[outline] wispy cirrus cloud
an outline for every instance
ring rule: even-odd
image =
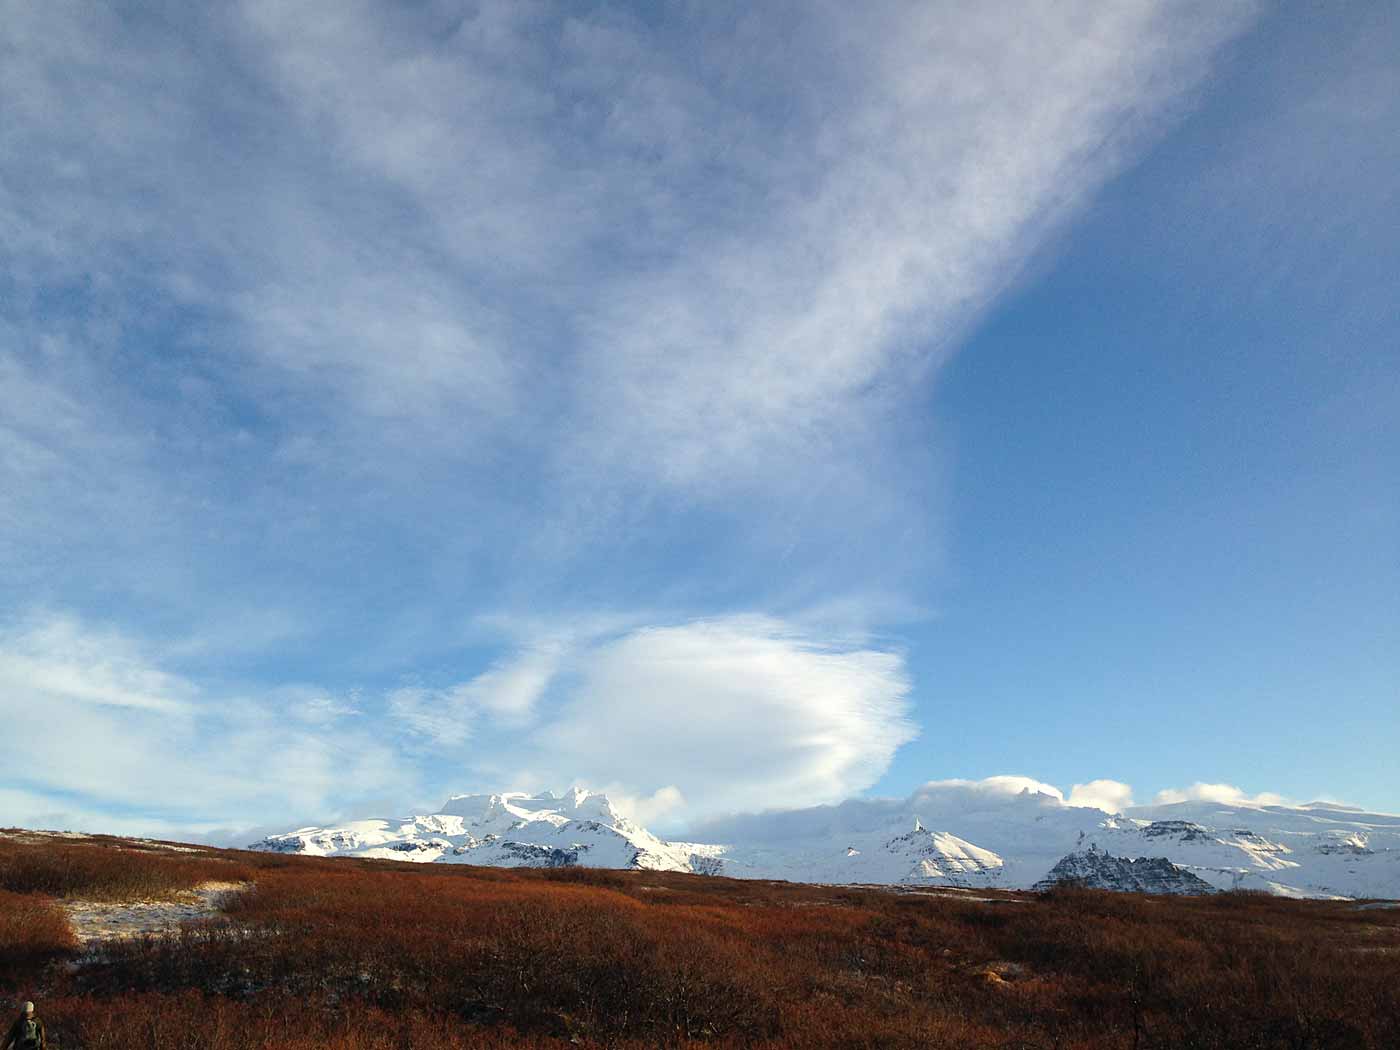
[[[339,431],[360,418],[432,421],[409,430],[420,454],[468,455],[484,432],[533,445],[534,469],[597,483],[620,465],[691,492],[835,453],[951,343],[1076,205],[1130,160],[1207,72],[1213,49],[1244,25],[1250,6],[1176,3],[1118,9],[988,11],[878,3],[854,27],[841,4],[728,13],[697,10],[664,31],[619,9],[579,14],[515,4],[436,5],[414,17],[369,4],[247,3],[219,12],[140,21],[58,5],[16,11],[5,93],[16,100],[5,144],[14,192],[4,200],[11,280],[32,292],[74,283],[117,331],[137,325],[133,292],[203,314],[197,333],[226,357],[215,368],[276,415],[293,399]],[[216,62],[190,54],[192,42],[217,35],[223,46]],[[735,76],[763,58],[764,77]]]
[[[13,791],[0,794],[0,822],[31,824],[57,813],[88,820],[104,813],[134,826],[205,833],[217,827],[278,822],[291,813],[333,811],[350,816],[358,798],[385,790],[404,797],[416,791],[416,775],[396,763],[396,756],[348,700],[308,686],[248,691],[228,684],[198,683],[171,669],[161,646],[64,615],[38,614],[6,624],[0,632],[0,720],[22,761],[11,764],[7,778]]]
[[[9,631],[0,664],[0,689],[11,694],[24,693],[54,701],[124,709],[169,716],[189,715],[195,690],[192,684],[151,664],[137,646],[116,632],[90,632],[70,617],[39,618]]]
[[[756,463],[835,455],[866,415],[888,411],[907,380],[941,361],[986,303],[1016,278],[1019,268],[1086,196],[1127,162],[1206,72],[1213,48],[1243,25],[1250,6],[1063,10],[1029,7],[1016,11],[880,3],[863,8],[861,30],[838,29],[845,11],[836,5],[752,16],[765,40],[791,29],[794,39],[775,57],[785,91],[782,121],[740,124],[756,134],[741,154],[757,187],[725,221],[703,231],[662,264],[622,278],[615,301],[604,297],[589,314],[595,340],[614,349],[594,359],[597,386],[617,393],[600,403],[601,440],[640,469],[690,487],[750,473]],[[823,61],[840,39],[841,62]]]
[[[237,776],[257,768],[285,712],[278,804],[316,810],[351,776],[414,790],[422,754],[454,752],[480,772],[612,784],[660,812],[735,805],[742,789],[809,804],[870,786],[914,729],[900,652],[801,622],[790,610],[815,605],[916,608],[913,580],[941,546],[939,443],[912,407],[962,335],[1087,199],[1166,128],[1208,76],[1217,49],[1250,22],[1252,4],[1026,5],[989,11],[945,5],[701,5],[650,15],[615,5],[578,9],[493,0],[401,6],[260,1],[139,11],[57,2],[6,5],[0,48],[0,490],[0,574],[18,582],[12,602],[76,610],[67,630],[88,649],[8,637],[9,668],[84,744],[43,789],[99,792],[104,738],[130,762],[123,805],[155,805],[151,765],[164,753],[203,756],[213,806],[254,806]],[[471,622],[537,607],[545,621],[614,619],[613,628],[464,655]],[[184,713],[163,729],[121,698],[176,696]],[[335,679],[337,697],[364,677],[361,699],[318,701],[286,683]],[[472,744],[529,725],[533,742],[485,758]],[[402,735],[391,746],[358,724],[377,717]],[[196,783],[194,759],[173,765],[175,783]]]

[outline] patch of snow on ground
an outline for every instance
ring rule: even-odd
[[[209,917],[217,913],[230,896],[249,888],[249,883],[211,882],[202,884],[170,900],[120,901],[99,901],[69,900],[61,902],[67,913],[70,925],[83,947],[104,941],[129,939],[170,930],[185,922]]]

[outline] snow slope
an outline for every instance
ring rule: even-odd
[[[838,805],[736,816],[704,825],[695,833],[700,842],[666,842],[616,811],[605,796],[576,789],[559,796],[516,793],[455,796],[437,813],[392,820],[361,820],[329,828],[304,828],[255,843],[256,849],[324,856],[336,855],[509,866],[579,866],[683,871],[739,877],[818,882],[1032,888],[1066,857],[1092,848],[1117,859],[1161,858],[1219,889],[1255,889],[1288,896],[1400,898],[1400,816],[1367,813],[1320,804],[1298,807],[1192,802],[1132,808],[1118,814],[1067,805],[1057,794],[1017,777],[977,782],[933,782],[903,800],[852,800]],[[1123,889],[1140,888],[1125,875]]]

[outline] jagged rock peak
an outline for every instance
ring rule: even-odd
[[[1178,895],[1201,895],[1215,892],[1215,888],[1190,872],[1178,867],[1164,857],[1147,857],[1132,859],[1113,856],[1091,845],[1088,849],[1071,853],[1060,860],[1042,880],[1034,885],[1034,889],[1042,891],[1061,885],[1125,892]]]

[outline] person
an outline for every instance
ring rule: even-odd
[[[47,1050],[45,1026],[42,1021],[36,1016],[33,1002],[25,1002],[21,1013],[9,1029],[4,1042],[0,1044],[0,1050]]]

